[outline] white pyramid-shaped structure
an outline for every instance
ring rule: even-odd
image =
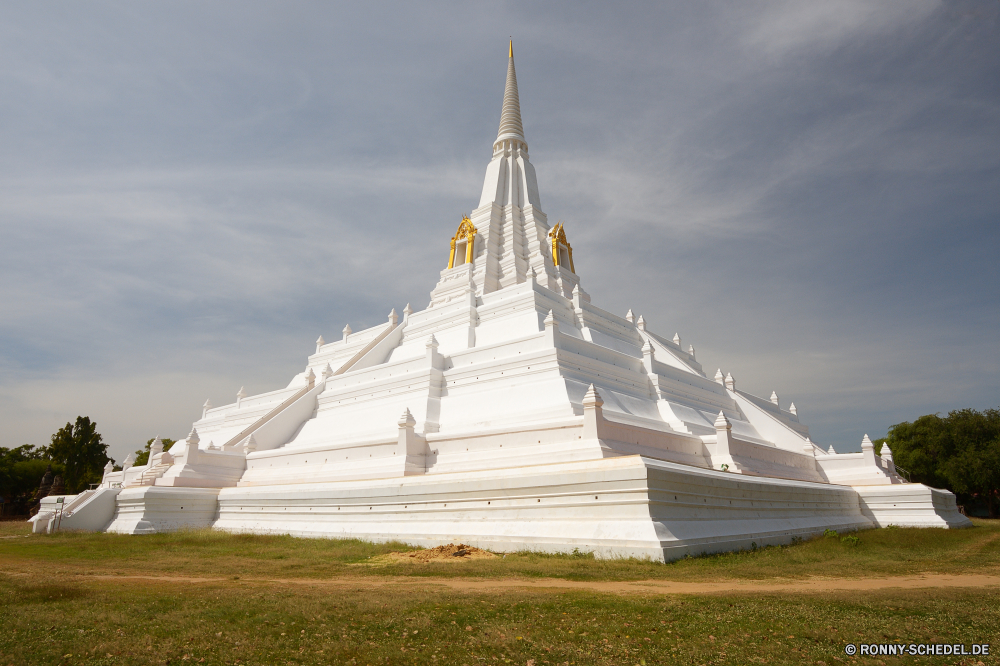
[[[425,310],[393,310],[382,325],[356,332],[345,326],[340,337],[328,343],[322,338],[286,387],[250,397],[241,390],[233,404],[205,407],[187,440],[152,458],[147,466],[106,474],[103,492],[117,496],[106,529],[132,533],[168,530],[184,525],[210,525],[229,530],[398,540],[427,545],[459,541],[499,550],[593,551],[600,556],[640,556],[661,560],[697,553],[783,542],[827,529],[854,529],[889,523],[946,526],[966,525],[950,493],[910,483],[866,441],[861,454],[834,454],[813,445],[795,410],[739,390],[731,374],[704,371],[690,345],[685,351],[679,336],[656,333],[641,315],[620,316],[593,305],[580,276],[601,257],[573,257],[571,225],[551,224],[543,209],[522,123],[512,46],[500,122],[477,208],[456,221],[455,236],[439,238],[443,269]]]

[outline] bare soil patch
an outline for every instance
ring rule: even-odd
[[[987,589],[1000,587],[1000,576],[982,575],[945,575],[929,573],[925,575],[859,579],[818,577],[802,580],[691,582],[653,580],[637,581],[571,581],[559,579],[505,579],[483,580],[431,577],[387,577],[383,578],[339,576],[321,579],[293,578],[187,577],[164,575],[117,575],[71,574],[66,577],[78,580],[126,580],[168,583],[201,584],[263,584],[345,587],[357,589],[401,586],[410,589],[440,588],[471,592],[495,592],[515,589],[587,591],[629,596],[656,594],[679,595],[704,595],[781,592],[805,594],[844,591],[858,591],[963,588]],[[14,577],[27,577],[31,574],[4,572]]]
[[[394,564],[402,562],[410,562],[423,564],[436,563],[451,563],[474,560],[493,559],[499,557],[494,553],[464,544],[448,544],[425,550],[402,552],[393,552],[378,556],[371,559],[371,564]]]

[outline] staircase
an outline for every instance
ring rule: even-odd
[[[139,476],[131,480],[122,487],[133,487],[150,486],[154,485],[156,479],[162,476],[173,463],[162,463],[162,462],[146,470]]]

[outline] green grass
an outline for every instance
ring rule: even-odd
[[[846,657],[846,643],[991,643],[1000,650],[1000,590],[949,589],[877,590],[858,592],[668,595],[496,587],[489,589],[448,589],[426,576],[510,579],[546,577],[593,581],[655,579],[694,581],[790,578],[815,575],[858,578],[928,572],[998,574],[1000,523],[976,520],[974,529],[956,531],[895,529],[861,532],[857,545],[822,537],[793,546],[683,560],[672,564],[521,553],[501,559],[441,565],[369,566],[369,558],[406,546],[353,541],[228,534],[206,530],[144,536],[73,533],[28,536],[24,524],[0,523],[0,540],[0,665],[139,664],[363,664],[511,664],[543,666],[634,664],[838,664],[918,663],[913,657]],[[204,578],[206,582],[121,578],[120,574]],[[978,658],[920,658],[919,663],[977,664]]]
[[[117,581],[60,582],[57,575],[23,579],[0,575],[0,663],[25,664],[507,664],[642,664],[682,663],[781,664],[846,661],[843,648],[847,642],[983,642],[1000,645],[1000,592],[938,591],[930,601],[925,591],[887,591],[865,594],[632,597],[586,593],[457,593],[423,588],[341,589],[334,594],[317,586],[289,589],[273,584],[230,582],[190,585]],[[927,663],[957,663],[942,658]],[[914,663],[908,656],[894,662]]]
[[[285,536],[234,535],[208,530],[201,530],[143,536],[83,533],[62,533],[0,540],[0,560],[4,571],[33,571],[40,565],[77,573],[128,573],[157,571],[163,574],[212,576],[223,572],[244,577],[323,578],[334,576],[451,576],[487,578],[560,578],[577,581],[662,579],[683,581],[737,579],[803,578],[817,575],[856,578],[932,573],[1000,573],[1000,521],[974,520],[974,528],[962,530],[914,529],[884,529],[859,532],[856,546],[839,538],[817,538],[795,545],[684,559],[666,565],[633,559],[597,560],[587,554],[576,556],[518,552],[501,559],[472,561],[457,565],[402,563],[384,566],[364,566],[370,558],[395,550],[413,550],[401,543],[375,544],[354,540],[302,539]],[[29,533],[24,524],[0,523],[0,537]]]

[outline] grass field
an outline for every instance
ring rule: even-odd
[[[24,524],[0,523],[0,666],[4,664],[533,664],[554,664],[949,663],[995,663],[995,657],[847,657],[846,643],[991,643],[1000,652],[1000,588],[898,589],[812,593],[769,592],[667,595],[625,590],[617,592],[517,587],[519,581],[562,579],[581,581],[793,581],[813,576],[861,579],[934,573],[1000,575],[1000,523],[976,520],[974,528],[960,531],[893,529],[861,532],[858,545],[823,537],[792,546],[682,560],[671,564],[520,553],[497,559],[439,564],[372,565],[370,560],[403,545],[226,534],[208,530],[138,537],[75,533],[28,536]],[[460,579],[497,586],[463,588],[441,584]]]

